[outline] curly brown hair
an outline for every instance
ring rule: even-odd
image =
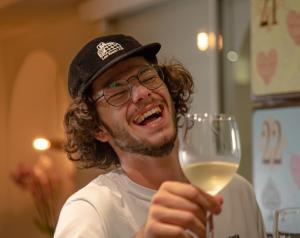
[[[112,166],[118,166],[120,163],[118,157],[110,144],[101,142],[95,138],[95,134],[99,131],[99,126],[102,120],[98,117],[95,105],[87,96],[82,96],[74,99],[71,103],[65,115],[64,122],[66,136],[67,140],[65,146],[65,150],[70,160],[80,162],[81,167],[86,168],[97,167],[102,169],[106,169]],[[160,66],[164,74],[164,81],[168,89],[173,100],[178,125],[180,118],[188,112],[194,85],[191,74],[179,62],[167,65],[162,65]]]

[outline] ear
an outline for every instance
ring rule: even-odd
[[[95,135],[95,138],[100,141],[103,142],[108,142],[108,141],[110,137],[109,133],[107,131],[103,126],[99,126],[99,128]]]

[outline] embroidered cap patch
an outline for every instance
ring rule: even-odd
[[[106,42],[100,42],[97,46],[98,51],[97,52],[98,56],[103,60],[104,60],[111,55],[119,51],[125,49],[118,43],[114,42],[110,42],[104,43]]]

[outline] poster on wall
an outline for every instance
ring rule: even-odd
[[[300,106],[266,109],[261,109],[254,111],[252,121],[252,130],[253,177],[253,183],[258,202],[262,212],[267,232],[272,234],[274,210],[287,207],[300,206],[300,148],[299,144],[300,138]]]
[[[251,16],[251,78],[252,96],[254,100],[259,100],[265,97],[273,96],[286,97],[291,97],[300,96],[300,0],[252,0],[251,9],[252,7]]]

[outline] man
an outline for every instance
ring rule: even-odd
[[[180,119],[188,110],[188,104],[193,85],[191,76],[180,64],[158,66],[156,55],[160,48],[160,44],[154,43],[143,46],[132,37],[123,35],[111,35],[97,38],[85,45],[75,57],[70,66],[68,86],[70,94],[73,99],[65,117],[67,140],[66,150],[70,159],[81,162],[86,167],[112,168],[112,171],[98,177],[70,197],[62,209],[55,233],[55,238],[146,237],[205,237],[207,213],[215,214],[214,229],[215,237],[264,237],[263,225],[254,195],[248,183],[238,175],[222,192],[222,196],[212,196],[189,184],[181,169],[178,158],[177,125]]]

